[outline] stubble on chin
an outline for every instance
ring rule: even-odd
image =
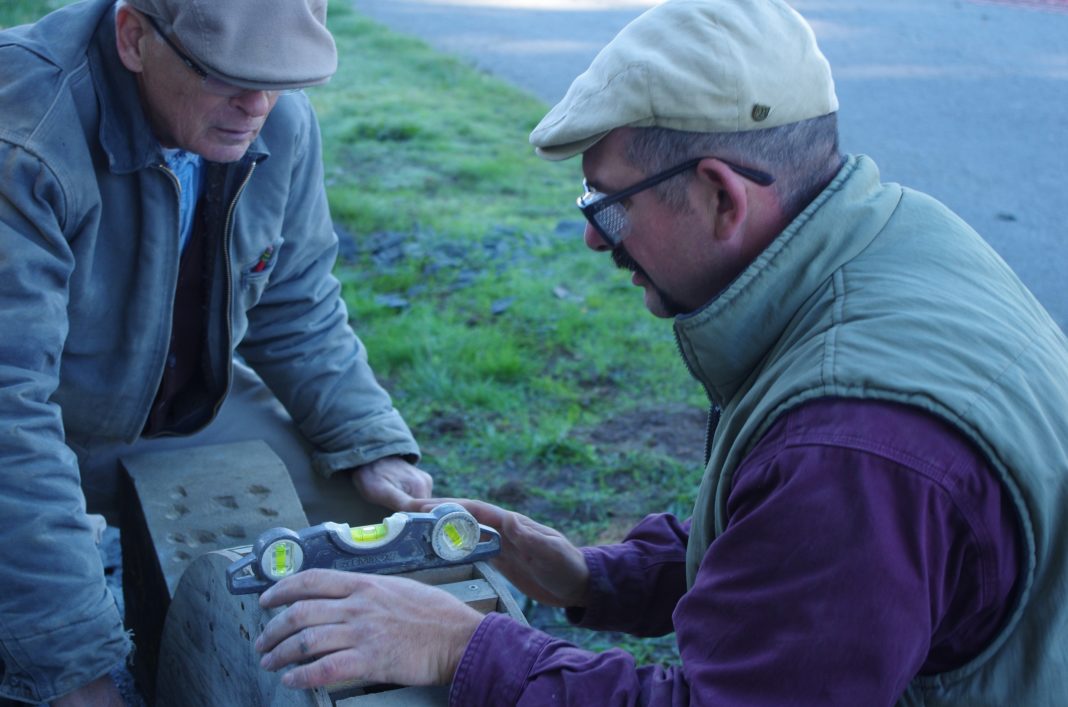
[[[652,290],[652,294],[658,301],[659,307],[651,306],[647,301],[647,306],[654,315],[659,317],[670,318],[686,313],[688,309],[677,300],[658,286],[655,282],[626,250],[621,243],[613,248],[611,254],[614,263],[618,268],[637,274],[648,283],[648,287]]]

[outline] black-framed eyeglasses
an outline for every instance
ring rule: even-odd
[[[587,181],[583,180],[584,194],[577,199],[577,205],[588,221],[611,247],[616,248],[629,234],[629,223],[626,207],[620,202],[638,193],[652,187],[694,167],[710,156],[702,156],[684,162],[647,178],[627,188],[612,194],[605,194],[590,187]],[[775,182],[775,177],[765,172],[731,163],[716,157],[735,173],[761,186],[768,186]]]
[[[200,65],[180,49],[168,36],[162,29],[155,18],[149,15],[145,15],[155,31],[165,42],[186,67],[188,68],[201,79],[202,88],[208,93],[219,96],[232,98],[244,93],[252,92],[254,89],[245,88],[226,82],[211,75]],[[266,91],[270,94],[292,93],[301,90],[296,88],[277,91]]]

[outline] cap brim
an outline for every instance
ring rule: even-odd
[[[219,80],[240,88],[256,91],[280,91],[300,89],[313,86],[325,84],[331,79],[332,75],[313,77],[277,82],[259,81],[251,79],[231,76],[219,71],[212,67],[201,63],[202,68],[209,74]]]
[[[587,138],[559,145],[545,146],[536,146],[535,151],[538,156],[549,161],[560,161],[568,159],[584,152],[608,135],[609,131],[605,131]]]

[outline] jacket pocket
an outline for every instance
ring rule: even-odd
[[[279,238],[262,251],[253,262],[242,264],[240,274],[240,297],[246,311],[254,306],[260,299],[273,271],[276,267],[283,240]]]

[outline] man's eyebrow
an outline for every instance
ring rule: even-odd
[[[635,176],[620,174],[613,170],[609,170],[608,174],[592,174],[587,177],[584,176],[586,183],[595,190],[603,194],[610,195],[623,191],[633,186],[645,177],[640,173]]]
[[[593,176],[588,178],[584,178],[584,181],[590,189],[603,194],[609,194],[620,190],[613,190],[604,188],[604,183]]]

